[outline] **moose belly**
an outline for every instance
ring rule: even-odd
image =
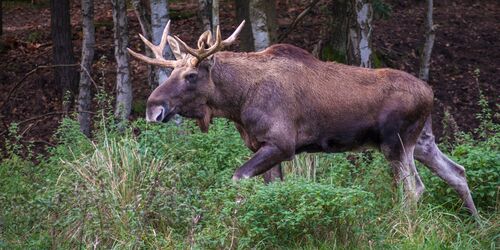
[[[348,130],[339,132],[331,133],[326,134],[317,138],[312,142],[307,143],[303,143],[296,148],[296,153],[309,152],[311,153],[316,152],[322,152],[333,153],[349,151],[357,151],[368,147],[372,147],[378,145],[379,138],[379,134],[374,130],[370,128],[353,131]]]

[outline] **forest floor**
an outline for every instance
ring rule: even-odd
[[[443,110],[448,110],[461,131],[473,131],[479,124],[476,114],[480,112],[479,99],[479,88],[483,92],[494,112],[498,113],[500,54],[500,6],[496,0],[472,1],[447,0],[435,2],[434,22],[438,25],[433,53],[429,83],[435,91],[436,103],[433,116],[435,129],[438,135],[443,135]],[[4,28],[0,46],[0,146],[3,151],[10,122],[18,122],[22,142],[33,143],[35,152],[44,152],[44,148],[56,143],[52,136],[62,117],[61,95],[53,81],[53,68],[36,68],[40,66],[52,64],[52,45],[50,37],[50,13],[47,1],[40,1],[40,5],[33,5],[29,2],[17,2],[4,1]],[[393,7],[389,17],[375,20],[373,26],[373,47],[385,66],[409,72],[414,75],[418,74],[419,51],[424,41],[423,31],[424,1],[392,1],[385,1]],[[111,8],[109,1],[96,1],[96,47],[93,74],[95,85],[94,92],[99,88],[104,88],[111,96],[115,95],[115,69],[113,43],[113,26]],[[311,51],[320,40],[327,29],[327,2],[322,0],[284,41]],[[196,1],[171,1],[172,32],[189,44],[194,44],[203,29],[197,13]],[[141,63],[131,59],[131,73],[134,96],[134,106],[131,119],[143,116],[145,100],[151,91],[146,80],[146,67]],[[303,10],[308,1],[278,1],[279,33],[284,32],[293,19]],[[78,59],[81,53],[80,1],[73,0],[71,12],[74,50]],[[220,14],[223,36],[228,34],[236,27],[233,1],[222,1]],[[130,47],[136,48],[142,45],[137,35],[140,31],[134,12],[130,9],[128,14],[130,26]]]

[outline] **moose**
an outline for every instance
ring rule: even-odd
[[[227,39],[223,40],[219,26],[213,35],[208,30],[199,37],[196,49],[189,46],[178,37],[169,35],[170,21],[166,26],[159,45],[155,45],[140,35],[141,40],[153,51],[154,59],[127,49],[132,56],[149,64],[173,69],[170,77],[153,91],[147,101],[146,119],[150,122],[166,122],[177,114],[195,120],[202,131],[207,132],[213,117],[223,117],[233,121],[247,147],[255,154],[234,172],[233,180],[263,175],[265,182],[283,179],[280,163],[291,159],[297,154],[304,152],[324,152],[331,153],[349,151],[370,147],[380,150],[389,163],[396,183],[402,183],[406,196],[405,201],[417,201],[424,191],[424,186],[415,166],[414,157],[455,189],[471,214],[477,214],[465,176],[465,168],[445,156],[436,145],[431,124],[431,112],[433,105],[433,92],[428,84],[407,73],[392,69],[370,69],[320,61],[303,49],[287,44],[276,44],[260,52],[242,53],[221,51],[235,42],[245,22],[244,20]],[[176,59],[168,60],[163,57],[163,52],[168,42]]]

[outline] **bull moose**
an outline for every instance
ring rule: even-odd
[[[396,183],[402,183],[408,198],[416,202],[425,189],[416,168],[414,158],[421,162],[457,191],[467,208],[473,215],[477,214],[466,179],[464,167],[452,161],[437,148],[431,125],[431,112],[433,105],[433,91],[426,83],[407,73],[392,69],[369,69],[318,60],[301,48],[286,44],[273,45],[261,52],[241,53],[220,51],[234,43],[244,24],[244,20],[229,38],[222,40],[219,26],[214,37],[208,30],[199,37],[197,50],[189,46],[178,37],[169,35],[170,22],[166,25],[160,44],[155,46],[141,35],[142,40],[154,53],[154,59],[128,50],[132,56],[149,64],[173,69],[170,78],[153,91],[147,101],[146,119],[150,122],[166,122],[176,114],[189,118],[194,118],[202,131],[207,131],[213,117],[223,117],[233,121],[246,145],[255,155],[234,172],[233,179],[237,180],[263,174],[266,182],[283,178],[280,163],[289,159],[302,152],[340,152],[372,147],[380,150],[391,165]],[[163,52],[168,41],[176,60],[168,60],[163,57]]]

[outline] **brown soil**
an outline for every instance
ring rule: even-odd
[[[500,65],[500,42],[499,5],[496,0],[480,1],[454,1],[449,0],[435,2],[435,22],[438,26],[435,46],[432,56],[430,85],[434,88],[437,104],[434,111],[435,130],[442,135],[443,110],[448,109],[462,131],[472,131],[479,125],[475,116],[480,110],[478,103],[479,87],[488,99],[493,110],[498,113],[497,101],[499,94],[498,73]],[[35,152],[44,152],[45,147],[56,143],[52,136],[62,116],[60,95],[53,83],[53,73],[51,68],[40,68],[32,72],[38,65],[51,65],[52,53],[50,34],[50,14],[47,6],[35,6],[28,3],[21,4],[4,1],[4,29],[0,52],[0,148],[5,149],[6,130],[11,122],[18,122],[23,143],[32,142],[35,146]],[[424,41],[423,32],[424,1],[399,1],[391,0],[392,11],[391,18],[374,21],[373,45],[378,55],[387,66],[403,70],[416,75],[418,71],[418,55]],[[111,10],[108,1],[96,1],[96,38],[97,44],[93,69],[94,80],[106,89],[110,96],[114,96],[114,80],[113,35]],[[322,0],[284,41],[312,51],[326,29],[326,4]],[[189,3],[172,3],[172,31],[190,44],[194,44],[198,34],[202,33],[201,24],[196,14],[196,1],[185,1]],[[144,65],[133,60],[131,70],[135,103],[143,103],[151,91],[147,85]],[[278,5],[280,32],[284,32],[292,20],[301,12],[308,1],[282,1]],[[221,13],[223,35],[227,35],[236,26],[233,1],[223,1]],[[81,34],[79,1],[73,1],[72,15],[75,55],[80,56]],[[140,30],[133,11],[129,11],[131,47],[139,46],[140,41],[136,35]],[[475,69],[479,69],[479,86],[474,77]],[[132,114],[131,120],[144,114],[137,112]]]

